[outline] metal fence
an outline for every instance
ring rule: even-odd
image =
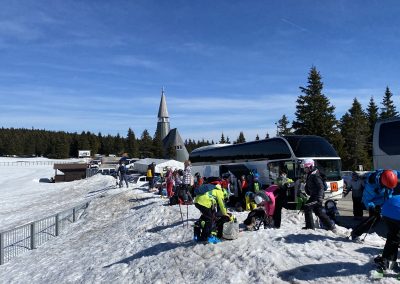
[[[63,161],[57,162],[59,161],[16,161],[12,162],[0,162],[0,166],[39,166],[48,165],[61,164],[65,164],[70,163],[72,162]]]
[[[0,232],[0,265],[10,261],[13,258],[25,252],[36,248],[50,239],[59,235],[67,226],[80,218],[89,205],[90,201],[88,201],[73,208],[43,219],[3,232]]]

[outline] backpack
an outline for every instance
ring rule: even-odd
[[[126,174],[126,169],[125,165],[120,165],[118,169],[118,171],[122,174]]]
[[[201,186],[197,187],[194,191],[194,195],[196,196],[204,194],[209,191],[213,190],[215,187],[215,185],[213,184],[202,184]]]

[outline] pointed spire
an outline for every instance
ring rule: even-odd
[[[162,87],[161,98],[160,105],[159,107],[158,118],[167,118],[169,117],[167,109],[166,100],[164,93],[164,87]]]

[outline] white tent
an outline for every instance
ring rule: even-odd
[[[148,167],[151,163],[155,163],[155,173],[163,173],[166,167],[171,167],[174,169],[184,169],[184,164],[185,163],[174,160],[158,159],[149,158],[145,158],[137,161],[134,164],[134,170],[135,170],[142,173],[146,173]]]

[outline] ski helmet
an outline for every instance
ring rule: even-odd
[[[397,174],[393,173],[395,172],[391,170],[384,170],[381,175],[380,180],[381,184],[386,187],[392,189],[397,186],[398,181]]]
[[[306,159],[302,161],[302,164],[304,168],[313,168],[315,164],[313,159]]]
[[[263,202],[263,198],[261,196],[257,195],[256,195],[254,199],[255,203],[258,205],[262,203]]]

